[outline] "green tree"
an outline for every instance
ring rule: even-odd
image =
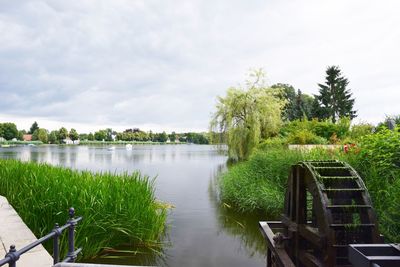
[[[171,142],[175,142],[177,138],[176,137],[176,133],[173,131],[169,136],[169,138]]]
[[[35,132],[35,131],[39,129],[38,123],[35,121],[30,128],[29,132],[27,133],[32,134]]]
[[[60,142],[60,143],[68,137],[68,131],[65,127],[61,127],[58,132],[58,138]]]
[[[106,136],[105,140],[108,141],[113,141],[113,136],[117,135],[116,134],[116,132],[115,132],[110,128],[108,128],[104,131],[106,131]]]
[[[273,85],[272,84],[271,88],[276,89],[278,89],[278,94],[281,99],[286,101],[286,103],[282,111],[282,117],[290,121],[297,119],[297,116],[295,108],[296,96],[295,88],[292,85],[288,84],[278,83]]]
[[[311,96],[303,93],[299,89],[296,94],[295,88],[291,85],[287,84],[278,83],[271,86],[271,88],[278,89],[280,90],[280,95],[279,93],[280,98],[286,102],[286,103],[282,111],[282,117],[287,120],[292,121],[298,119],[303,119],[305,116],[308,120],[312,118],[312,103],[314,98]]]
[[[88,140],[88,134],[84,133],[80,133],[82,134],[79,134],[79,139],[82,140]]]
[[[18,138],[17,139],[21,141],[23,140],[23,136],[26,134],[26,130],[23,129],[23,130],[18,131]]]
[[[56,144],[59,143],[58,132],[57,130],[52,130],[54,131],[51,131],[48,137],[48,141],[52,144]]]
[[[4,123],[0,123],[0,137],[2,137],[6,139],[7,140],[11,140],[14,138],[18,138],[18,130],[15,124],[13,123],[8,122]]]
[[[95,140],[93,133],[90,132],[88,135],[88,140],[91,141]]]
[[[36,140],[40,141],[44,143],[47,143],[48,141],[48,132],[47,130],[43,128],[38,128],[40,129],[35,130],[33,134],[32,135],[32,140]]]
[[[318,101],[322,110],[318,111],[319,116],[320,115],[319,119],[324,119],[328,118],[335,122],[340,118],[344,117],[348,117],[352,119],[356,117],[356,111],[353,110],[354,101],[351,97],[352,95],[350,91],[347,87],[349,83],[348,79],[342,76],[341,71],[338,66],[329,66],[326,71],[326,80],[325,84],[318,84],[319,88],[319,95],[314,96],[318,99]]]
[[[100,141],[106,140],[107,138],[107,131],[105,130],[100,130],[96,132],[95,132],[94,136],[95,140]]]
[[[77,131],[73,128],[72,127],[69,133],[69,135],[70,139],[74,141],[79,139],[79,135]]]
[[[220,132],[224,134],[227,145],[230,158],[235,159],[246,159],[261,139],[277,135],[282,123],[281,114],[286,102],[278,97],[281,92],[267,86],[264,79],[265,75],[262,70],[256,70],[250,73],[249,78],[246,82],[244,87],[239,86],[238,88],[229,88],[225,97],[219,97],[215,112],[211,121],[210,126],[211,132]]]
[[[168,140],[168,136],[164,130],[162,133],[156,134],[157,138],[157,140],[155,141],[162,142],[166,142]]]

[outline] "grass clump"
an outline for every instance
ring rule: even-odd
[[[281,213],[283,205],[285,188],[290,166],[302,159],[302,152],[280,148],[274,148],[267,151],[263,150],[259,150],[252,154],[248,161],[241,162],[235,165],[231,166],[227,172],[223,174],[220,180],[221,192],[221,196],[223,201],[235,206],[239,210],[245,212],[251,212],[257,210],[262,210],[272,217],[276,217]]]
[[[76,232],[76,247],[83,247],[83,258],[95,257],[104,248],[116,247],[122,244],[129,244],[133,246],[153,246],[159,242],[160,235],[164,232],[166,217],[166,211],[155,199],[153,181],[146,176],[142,176],[139,172],[119,174],[105,173],[92,173],[88,171],[79,171],[37,163],[27,163],[15,160],[0,160],[0,194],[5,196],[31,230],[39,237],[44,235],[51,231],[55,223],[64,224],[68,217],[68,207],[74,207],[78,216],[85,217],[78,225]],[[66,242],[62,242],[62,251],[66,252]],[[51,250],[51,241],[47,245],[47,249]]]
[[[326,159],[339,158],[339,152],[322,149],[314,149],[310,151],[296,150],[290,150],[283,146],[277,146],[274,141],[271,146],[264,142],[259,149],[246,161],[240,162],[230,167],[220,178],[221,198],[225,202],[235,206],[239,210],[245,212],[252,212],[257,210],[261,210],[266,212],[270,218],[276,217],[282,212],[285,192],[290,169],[292,165],[304,160],[321,160]]]

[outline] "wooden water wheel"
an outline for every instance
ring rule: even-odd
[[[382,241],[378,231],[376,218],[368,192],[362,180],[355,170],[346,163],[338,161],[305,161],[292,166],[288,181],[288,186],[285,198],[284,212],[281,222],[270,222],[280,229],[278,234],[263,228],[268,227],[275,227],[261,224],[267,239],[273,239],[268,242],[269,251],[267,259],[267,266],[324,266],[328,267],[339,266],[351,266],[348,260],[348,244],[365,244],[378,243]]]

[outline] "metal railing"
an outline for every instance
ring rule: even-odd
[[[0,267],[8,263],[10,267],[16,267],[16,263],[19,259],[21,255],[25,253],[46,241],[53,238],[53,260],[54,264],[60,262],[60,250],[59,241],[63,231],[68,228],[68,251],[66,256],[62,262],[73,262],[76,260],[77,256],[82,250],[82,248],[75,250],[75,236],[74,234],[76,225],[83,217],[74,218],[75,214],[74,208],[69,208],[69,219],[66,224],[60,227],[56,222],[54,229],[50,233],[45,236],[26,246],[19,250],[16,250],[15,245],[11,245],[8,253],[6,254],[4,259],[0,260]]]

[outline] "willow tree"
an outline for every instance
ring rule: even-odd
[[[261,70],[255,70],[250,73],[249,77],[244,86],[232,87],[228,89],[225,97],[218,97],[218,101],[216,107],[216,111],[213,115],[210,125],[212,133],[218,133],[224,137],[224,141],[228,146],[229,158],[236,160],[240,160],[248,158],[254,148],[262,139],[277,135],[282,122],[281,117],[281,112],[286,102],[278,97],[282,94],[279,90],[267,86],[264,78],[266,74]]]

